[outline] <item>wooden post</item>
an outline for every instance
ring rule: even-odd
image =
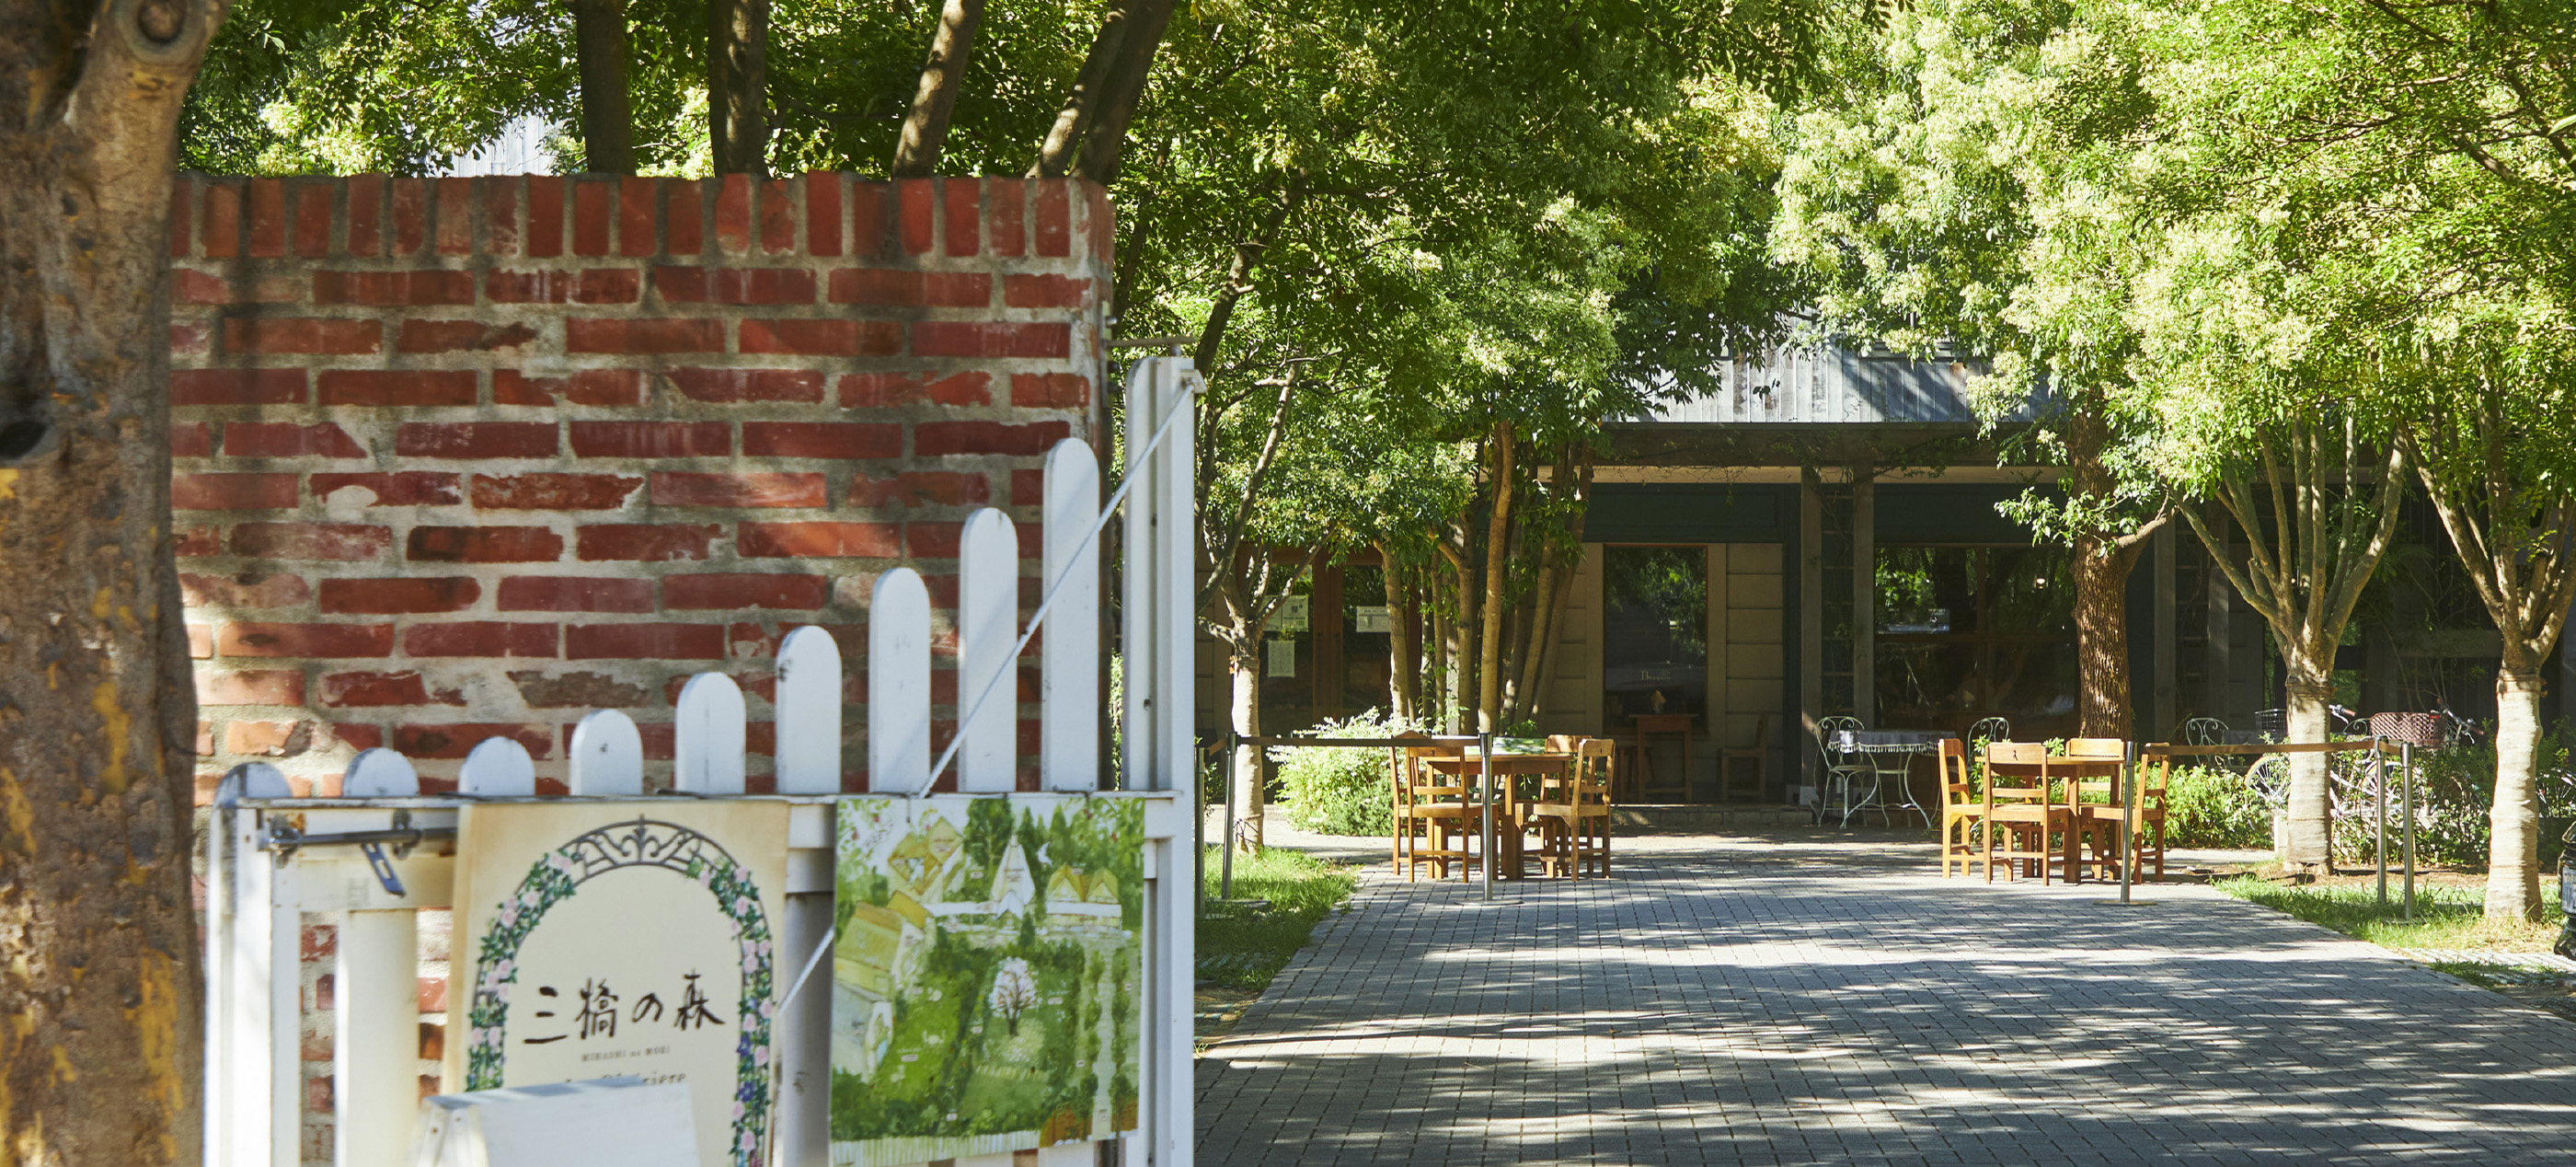
[[[868,788],[875,792],[911,795],[926,792],[930,784],[929,605],[925,584],[911,568],[898,568],[880,576],[872,591],[869,625]]]
[[[1863,724],[1875,725],[1874,636],[1875,618],[1874,471],[1865,461],[1852,468],[1852,527],[1849,544],[1851,554],[1853,621],[1851,643],[1854,711]]]
[[[221,781],[215,801],[216,832],[210,844],[205,1153],[209,1167],[300,1167],[300,1038],[298,966],[301,951],[296,872],[258,848],[262,812],[238,806],[245,799],[289,798],[292,793],[281,773],[263,762],[235,766]]]
[[[674,789],[703,794],[740,794],[746,792],[745,763],[746,718],[744,698],[736,682],[721,673],[702,673],[691,676],[683,686],[675,710]]]
[[[838,646],[822,628],[802,627],[790,632],[780,647],[775,708],[777,742],[775,789],[780,795],[833,795],[842,789],[841,720],[843,673]],[[783,1167],[814,1167],[829,1161],[829,1041],[831,993],[829,970],[822,971],[781,1009],[775,1033],[779,1075],[772,1161]],[[778,949],[779,991],[785,993],[816,952],[833,938],[834,906],[827,851],[820,892],[785,893]]]

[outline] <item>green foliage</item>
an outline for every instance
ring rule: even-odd
[[[2177,766],[2169,773],[2165,793],[2167,843],[2172,846],[2244,849],[2268,849],[2271,845],[2271,805],[2242,774],[2227,769]]]
[[[1224,987],[1261,990],[1311,938],[1315,926],[1356,888],[1356,880],[1343,868],[1295,851],[1273,847],[1251,856],[1237,855],[1233,865],[1234,896],[1269,900],[1272,908],[1264,915],[1203,918],[1196,926],[1196,947],[1199,979]],[[1213,846],[1204,851],[1202,873],[1207,896],[1218,896],[1221,854]]]
[[[1279,783],[1284,787],[1289,818],[1298,828],[1325,834],[1387,836],[1392,829],[1389,751],[1383,748],[1274,746],[1268,751]],[[1344,719],[1324,722],[1295,736],[1335,738],[1382,738],[1410,732],[1431,733],[1426,725],[1386,716],[1372,709]]]

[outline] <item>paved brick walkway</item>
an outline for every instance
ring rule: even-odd
[[[1347,915],[1336,916],[1199,1068],[1200,1163],[1233,1167],[1278,1164],[2052,1163],[2564,1162],[2576,1154],[2576,1024],[2520,1008],[2361,943],[2192,886],[2148,889],[2154,907],[2100,906],[2104,890],[1933,878],[1928,847],[1890,837],[1841,843],[1814,840],[1638,840],[1613,880],[1506,885],[1489,906],[1467,884],[1406,884],[1373,867]]]

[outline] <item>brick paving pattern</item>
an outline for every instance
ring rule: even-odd
[[[2386,951],[2193,886],[2142,889],[2151,906],[2100,905],[2107,890],[1938,879],[1927,847],[1895,835],[1840,841],[1821,835],[1801,841],[1639,839],[1609,881],[1506,884],[1487,905],[1472,884],[1403,883],[1377,862],[1355,897],[1198,1066],[1201,1164],[1971,1164],[2034,1159],[2054,1163],[2562,1162],[2576,1149],[2576,1025],[2402,961]]]

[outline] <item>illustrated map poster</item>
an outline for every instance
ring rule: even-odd
[[[781,801],[567,800],[470,806],[461,810],[446,1085],[450,1093],[630,1075],[687,1086],[703,1167],[759,1167],[765,1154],[771,1109],[774,936],[782,917],[789,809]]]
[[[835,1167],[882,1167],[1107,1138],[1137,1126],[1140,1037],[1143,810],[1134,799],[1035,794],[913,799],[845,797],[837,813],[836,908],[839,924],[833,955],[831,1160]]]

